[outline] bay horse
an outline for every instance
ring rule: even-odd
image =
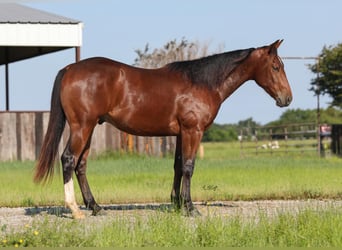
[[[95,215],[101,211],[101,207],[96,203],[89,186],[86,175],[87,161],[93,130],[96,125],[107,122],[128,133],[141,136],[176,136],[173,185],[171,195],[171,201],[178,209],[183,208],[189,216],[198,213],[192,202],[190,191],[191,179],[193,174],[196,154],[204,131],[212,124],[222,103],[246,81],[253,80],[275,99],[277,105],[281,107],[288,106],[292,99],[292,93],[284,70],[284,66],[276,51],[283,40],[278,40],[267,46],[233,51],[214,55],[194,60],[174,62],[157,69],[144,69],[131,66],[105,58],[90,58],[67,66],[60,70],[56,77],[52,92],[50,117],[34,176],[35,182],[47,181],[53,174],[60,140],[67,120],[70,127],[70,136],[61,157],[66,205],[71,211],[74,218],[84,218],[84,214],[79,208],[75,199],[73,180],[73,175],[75,171],[85,205]]]

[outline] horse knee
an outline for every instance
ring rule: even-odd
[[[193,174],[194,168],[194,161],[192,160],[187,160],[184,165],[183,168],[183,174],[186,178],[187,177],[191,178]]]

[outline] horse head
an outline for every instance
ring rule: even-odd
[[[275,99],[277,106],[282,107],[288,106],[292,100],[292,94],[291,89],[286,76],[284,69],[284,65],[281,59],[278,55],[277,50],[283,40],[278,40],[268,46],[262,47],[256,50],[256,54],[259,62],[255,71],[254,79],[257,83],[260,86],[273,98]]]

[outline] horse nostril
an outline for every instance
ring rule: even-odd
[[[276,102],[276,105],[280,107],[284,107],[289,105],[290,104],[292,100],[292,96],[288,96],[286,97],[279,97],[275,98]]]

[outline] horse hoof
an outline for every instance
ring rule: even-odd
[[[193,217],[198,217],[202,215],[197,209],[192,209],[194,210],[190,211],[190,216]]]
[[[104,211],[101,207],[100,210],[93,210],[92,215],[93,216],[103,216],[107,215],[106,211]]]
[[[84,219],[85,218],[85,214],[83,212],[79,211],[72,213],[72,216],[73,218],[78,220],[79,219]]]
[[[103,209],[98,205],[96,203],[92,210],[92,215],[95,216],[100,215],[104,215],[106,214],[104,210],[103,212]]]
[[[185,208],[184,210],[183,208],[183,214],[184,216],[193,217],[197,217],[201,216],[201,213],[195,208],[194,208],[190,210]]]

